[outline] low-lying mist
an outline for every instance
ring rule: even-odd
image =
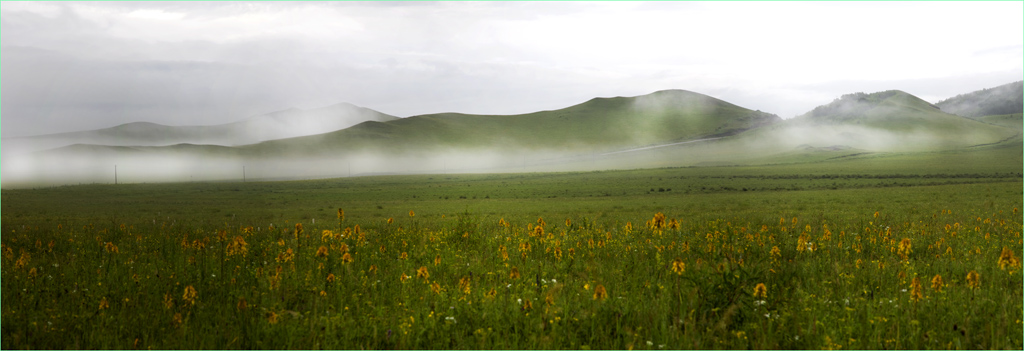
[[[82,155],[47,153],[25,154],[4,158],[0,169],[3,188],[15,188],[97,183],[106,184],[154,183],[159,182],[259,181],[348,177],[395,174],[495,173],[580,170],[569,164],[586,158],[586,155],[537,151],[453,151],[432,153],[428,154],[396,154],[363,152],[337,156],[252,158],[161,153],[119,154],[88,157]]]
[[[496,173],[582,171],[666,167],[769,164],[783,162],[804,162],[791,157],[802,152],[837,152],[822,159],[866,152],[908,152],[952,149],[997,142],[1013,134],[1009,129],[940,131],[933,129],[885,129],[846,124],[818,125],[803,123],[785,123],[746,131],[735,135],[620,148],[594,146],[571,149],[532,149],[515,145],[469,148],[392,149],[388,151],[344,151],[303,156],[296,152],[272,156],[255,153],[246,154],[234,148],[205,145],[180,145],[164,148],[122,148],[84,145],[42,152],[4,155],[0,168],[2,187],[9,188],[116,182],[123,184],[165,182],[256,181],[346,177],[395,174]]]
[[[742,139],[752,148],[761,148],[771,145],[777,148],[793,148],[804,145],[816,147],[843,146],[877,152],[907,152],[951,149],[996,142],[1009,135],[995,134],[990,132],[965,130],[954,133],[937,133],[933,130],[919,129],[911,129],[902,131],[850,125],[786,125],[767,130],[754,132],[748,138]]]

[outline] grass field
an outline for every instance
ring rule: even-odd
[[[752,348],[811,349],[1020,349],[1022,345],[1022,212],[1021,143],[1017,142],[972,151],[865,155],[810,163],[563,173],[385,176],[284,182],[89,185],[1,191],[2,203],[2,342],[2,348],[207,349],[263,348],[740,349]]]

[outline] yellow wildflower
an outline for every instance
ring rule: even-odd
[[[679,275],[683,274],[685,271],[685,264],[680,257],[676,257],[672,265],[672,270]]]
[[[173,301],[173,297],[169,294],[171,293],[166,293],[164,296],[164,301],[163,303],[165,307],[165,309],[169,309],[173,307],[174,302]]]
[[[911,239],[905,238],[900,241],[897,253],[905,260],[907,259],[908,255],[912,253]]]
[[[317,250],[315,254],[316,257],[327,257],[329,253],[328,248],[325,246],[320,246]]]
[[[1007,247],[1004,246],[1001,253],[998,261],[998,265],[1001,270],[1006,270],[1007,266],[1011,267],[1015,267],[1020,264],[1013,251]]]
[[[599,284],[595,287],[594,292],[593,299],[596,300],[603,300],[607,299],[607,294],[606,290],[604,286],[600,284]]]
[[[931,286],[936,292],[940,292],[944,284],[941,275],[936,274],[932,279],[931,282]]]
[[[242,236],[237,236],[226,246],[226,255],[229,256],[239,255],[246,256],[248,251],[247,248],[247,244]]]
[[[975,289],[980,288],[981,283],[980,280],[980,276],[976,271],[972,270],[967,275],[966,279],[970,288]]]
[[[459,290],[465,293],[465,294],[469,294],[471,291],[471,284],[469,276],[465,276],[460,279],[459,286]]]
[[[917,302],[923,298],[922,290],[922,286],[921,286],[919,277],[915,276],[911,283],[911,288],[910,295],[912,301]]]
[[[662,212],[657,212],[649,223],[649,229],[654,230],[660,230],[666,226],[666,217]]]
[[[193,306],[198,297],[197,291],[195,289],[191,284],[184,289],[183,300]]]
[[[767,289],[765,285],[762,283],[758,283],[754,288],[754,292],[753,294],[755,298],[766,298]]]

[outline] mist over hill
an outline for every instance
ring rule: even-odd
[[[247,155],[322,155],[366,151],[396,153],[416,153],[478,150],[483,149],[509,152],[534,151],[609,151],[641,145],[648,145],[730,135],[761,126],[782,122],[778,116],[737,106],[702,94],[681,90],[667,90],[636,97],[595,98],[583,103],[562,109],[518,115],[478,115],[446,113],[415,116],[384,122],[365,122],[347,129],[318,135],[271,141],[240,147],[240,152]]]
[[[249,144],[270,140],[324,133],[346,128],[367,121],[391,121],[399,118],[368,109],[349,104],[343,103],[316,109],[304,110],[294,108],[255,116],[232,123],[207,126],[170,126],[146,122],[134,122],[96,130],[3,139],[3,152],[5,156],[12,154],[50,149],[77,144],[88,144],[114,146],[165,146],[185,143],[230,146]]]
[[[1020,139],[1019,114],[997,116],[978,121],[948,113],[913,95],[899,90],[847,94],[793,119],[783,120],[773,114],[741,107],[709,96],[685,90],[666,90],[640,96],[597,98],[561,109],[516,115],[482,115],[442,113],[399,118],[344,103],[316,110],[284,110],[225,125],[204,127],[170,127],[138,122],[98,131],[74,133],[74,137],[107,140],[107,144],[80,142],[50,150],[8,157],[5,149],[2,171],[5,186],[24,184],[63,184],[79,182],[113,182],[115,167],[121,182],[205,181],[231,179],[296,179],[396,173],[533,172],[808,162],[892,152],[928,152],[962,150],[1013,142]],[[356,120],[360,123],[347,127],[337,127]],[[243,145],[236,144],[253,140],[265,140]]]
[[[1024,80],[960,95],[938,102],[936,105],[945,112],[971,118],[995,115],[1004,115],[1024,112]]]

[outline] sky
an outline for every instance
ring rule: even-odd
[[[4,2],[0,4],[0,134],[10,137],[95,129],[142,121],[171,125],[212,125],[237,121],[251,116],[291,108],[309,109],[345,102],[401,117],[432,113],[517,114],[568,107],[596,97],[637,96],[668,89],[683,89],[706,94],[748,108],[792,118],[847,93],[899,89],[933,102],[960,94],[1022,80],[1024,2],[1001,2],[423,2]]]

